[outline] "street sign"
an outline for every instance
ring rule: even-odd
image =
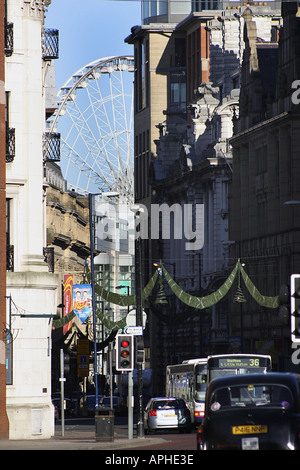
[[[134,309],[130,311],[126,317],[126,325],[131,326],[136,326],[136,309]],[[142,318],[143,328],[145,328],[147,319],[147,315],[145,311],[143,309],[142,314]]]
[[[77,344],[77,376],[80,377],[87,377],[89,374],[89,340],[83,339],[78,339]]]
[[[143,327],[141,326],[126,326],[124,329],[124,333],[127,334],[136,335],[138,336],[143,334]]]

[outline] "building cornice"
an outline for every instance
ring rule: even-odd
[[[292,118],[293,114],[289,112],[285,112],[278,115],[263,121],[234,135],[228,140],[231,144],[236,142],[244,137],[245,135],[250,134],[255,132],[259,129],[261,129],[274,123],[278,122],[287,118],[287,117]]]

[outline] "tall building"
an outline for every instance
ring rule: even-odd
[[[0,180],[0,208],[1,212],[0,243],[1,248],[0,261],[0,274],[1,278],[0,282],[1,290],[0,299],[1,304],[0,309],[0,321],[1,325],[6,325],[6,241],[5,229],[6,215],[5,187],[6,165],[5,157],[6,149],[5,101],[0,104],[0,115],[1,129],[0,133],[1,145],[1,157]],[[6,410],[6,342],[5,328],[2,327],[3,334],[0,338],[0,425],[0,439],[7,439],[9,435],[9,425]],[[0,72],[1,94],[5,96],[5,53],[7,46],[6,42],[7,26],[4,1],[0,4],[0,13],[1,21],[4,26],[1,30],[0,35],[1,46],[0,65]]]
[[[259,40],[253,16],[249,10],[245,25],[245,49],[241,73],[240,110],[233,137],[230,141],[233,149],[233,176],[230,194],[229,237],[234,242],[229,249],[232,257],[241,257],[248,274],[261,294],[271,296],[278,295],[281,286],[289,284],[290,275],[300,271],[299,246],[300,237],[298,220],[300,195],[298,182],[299,178],[299,128],[300,124],[299,99],[293,99],[293,83],[298,80],[300,72],[299,53],[300,36],[299,31],[299,2],[282,2],[282,13],[283,23],[280,29],[278,45]],[[280,318],[279,309],[266,308],[258,304],[250,297],[242,309],[243,331],[243,344],[246,352],[257,350],[271,353],[274,361],[281,368],[287,369],[292,367],[291,360],[292,355],[289,323]],[[231,328],[232,334],[240,334],[240,310],[232,312]]]
[[[51,61],[57,54],[57,32],[44,30],[45,7],[51,2],[40,0],[6,0],[6,23],[9,42],[6,50],[5,73],[6,121],[7,150],[6,155],[6,198],[7,284],[7,316],[6,321],[8,333],[7,348],[7,378],[6,395],[10,439],[30,439],[50,438],[54,433],[54,412],[51,400],[51,354],[52,316],[56,314],[58,302],[57,290],[58,280],[56,275],[48,271],[48,265],[45,260],[46,234],[45,212],[46,208],[44,177],[44,163],[51,155],[48,138],[45,134],[46,100],[45,96],[47,92],[45,82]]]
[[[191,5],[191,13],[184,16],[177,24],[159,23],[161,15],[144,20],[145,25],[132,28],[131,35],[125,40],[134,46],[136,66],[135,85],[135,192],[136,202],[147,205],[149,215],[152,204],[180,205],[191,204],[194,212],[197,204],[204,206],[204,246],[189,252],[185,249],[186,239],[175,240],[174,233],[169,240],[144,240],[142,264],[144,282],[152,274],[153,263],[162,260],[171,274],[184,290],[195,295],[203,295],[214,291],[224,282],[231,267],[229,258],[228,189],[232,174],[232,155],[228,139],[232,136],[234,117],[238,115],[240,75],[244,46],[244,13],[249,5],[245,2],[200,2]],[[209,312],[203,312],[199,323],[199,312],[189,311],[177,298],[170,298],[169,319],[162,327],[156,319],[159,315],[151,315],[152,327],[150,337],[152,358],[155,378],[157,371],[163,371],[167,360],[171,362],[230,348],[229,312],[231,307],[224,303],[215,307]],[[250,3],[261,41],[274,41],[280,22],[279,2]],[[163,382],[163,377],[158,377],[158,384]]]

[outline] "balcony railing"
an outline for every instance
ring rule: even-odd
[[[13,161],[15,157],[15,130],[16,129],[7,127],[6,130],[6,162],[8,163]]]
[[[61,134],[57,133],[46,132],[44,135],[43,144],[43,158],[44,162],[48,162],[50,161],[54,162],[56,161],[60,161],[60,135]]]
[[[14,26],[13,23],[9,22],[5,24],[5,53],[6,57],[10,57],[13,53],[14,46],[13,27]]]
[[[7,245],[6,250],[6,271],[14,272],[14,245]]]
[[[45,29],[44,33],[43,46],[43,59],[46,60],[57,59],[59,56],[59,49],[58,45],[59,31],[55,29]]]

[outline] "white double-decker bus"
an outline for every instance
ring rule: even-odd
[[[207,357],[185,361],[181,364],[173,365],[168,365],[166,369],[166,396],[170,397],[183,398],[190,410],[193,424],[200,424],[204,416],[204,404],[207,385]]]
[[[192,421],[195,425],[200,424],[204,416],[205,406],[205,396],[208,383],[215,378],[221,376],[266,372],[271,371],[271,357],[267,355],[249,354],[231,354],[213,355],[206,358],[201,358],[188,360],[176,365],[168,365],[166,368],[166,396],[180,398],[184,399],[190,409]]]

